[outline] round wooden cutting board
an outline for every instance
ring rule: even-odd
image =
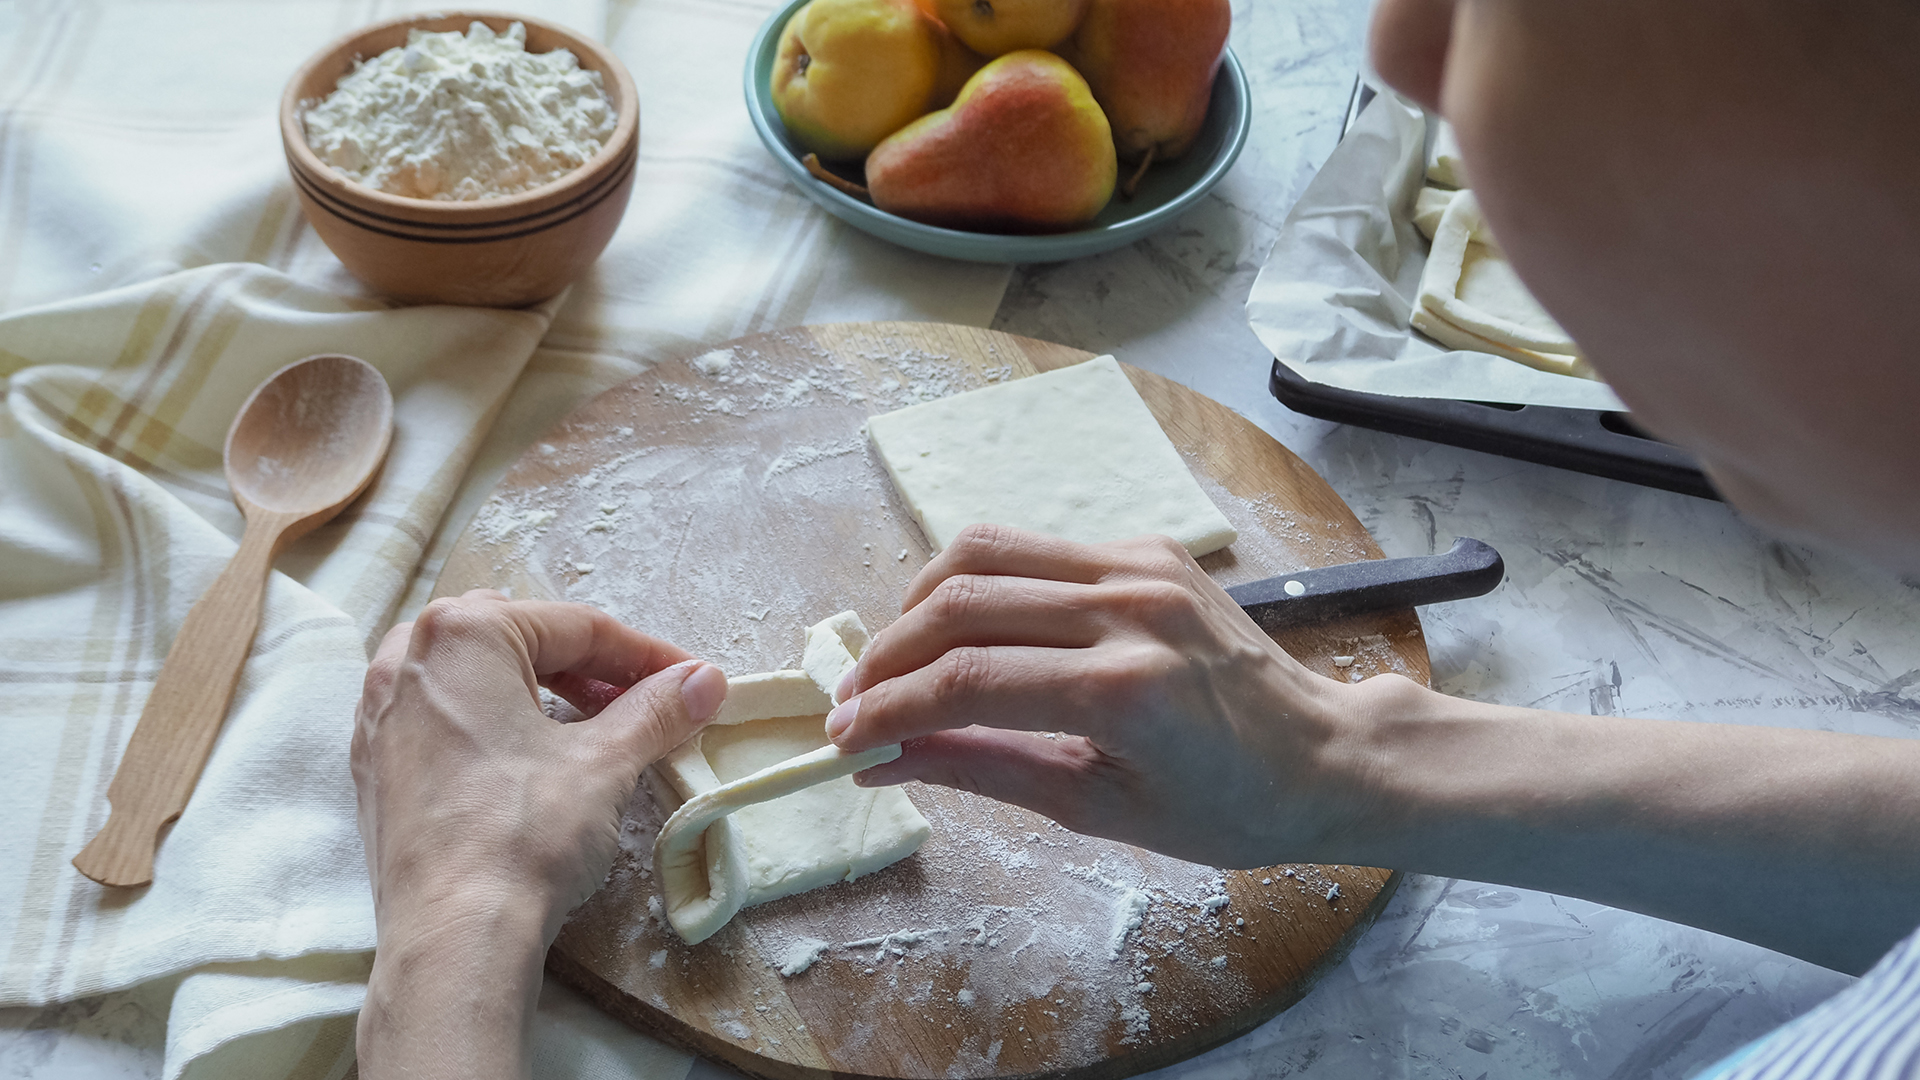
[[[1074,834],[1035,814],[963,793],[915,784],[907,789],[934,829],[918,854],[867,877],[745,910],[715,937],[689,948],[663,922],[649,846],[662,817],[643,785],[628,809],[621,854],[605,887],[571,916],[547,959],[552,971],[640,1029],[760,1077],[1120,1077],[1172,1063],[1243,1033],[1299,999],[1377,914],[1398,879],[1385,869],[1305,865],[1225,872]],[[804,627],[850,607],[876,632],[896,618],[903,589],[929,558],[929,547],[895,495],[861,428],[868,415],[1089,359],[1081,350],[983,330],[935,324],[867,323],[807,327],[742,339],[655,369],[596,398],[553,430],[513,467],[461,539],[437,583],[440,596],[480,587],[591,603],[740,674],[797,667]],[[1126,371],[1211,497],[1241,533],[1235,545],[1200,561],[1223,585],[1382,554],[1343,501],[1302,461],[1228,409],[1157,375]],[[1429,663],[1415,614],[1405,611],[1292,631],[1277,639],[1309,668],[1343,680],[1393,670],[1425,683]]]

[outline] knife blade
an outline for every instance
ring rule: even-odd
[[[1504,576],[1504,562],[1497,551],[1478,539],[1461,537],[1444,554],[1361,561],[1299,571],[1230,587],[1227,592],[1265,631],[1331,620],[1362,613],[1399,609],[1484,595],[1499,585]]]

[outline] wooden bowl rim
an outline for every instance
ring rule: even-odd
[[[637,88],[627,68],[609,49],[559,24],[532,16],[489,10],[457,9],[410,14],[366,25],[333,40],[300,65],[286,84],[280,104],[280,128],[290,166],[342,199],[412,220],[464,220],[479,214],[486,216],[537,211],[542,203],[572,198],[581,187],[595,185],[602,174],[635,152],[639,115]],[[399,28],[455,20],[465,23],[479,20],[499,32],[516,21],[559,38],[588,67],[611,79],[618,95],[615,131],[592,158],[567,174],[528,191],[474,200],[431,200],[389,194],[348,179],[319,159],[306,142],[299,90],[318,69],[345,56],[364,57],[363,41]]]

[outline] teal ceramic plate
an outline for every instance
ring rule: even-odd
[[[1227,51],[1216,79],[1205,124],[1192,150],[1178,162],[1151,167],[1131,201],[1116,196],[1088,228],[1068,233],[1032,236],[970,232],[920,224],[883,211],[812,178],[800,161],[806,151],[785,130],[770,97],[770,77],[780,32],[791,15],[809,0],[792,0],[763,24],[749,51],[745,72],[746,104],[760,138],[803,193],[836,217],[877,237],[929,254],[981,262],[1016,263],[1061,261],[1108,251],[1131,243],[1171,223],[1215,186],[1233,164],[1246,141],[1251,115],[1247,78],[1231,50]]]

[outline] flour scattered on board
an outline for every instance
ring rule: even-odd
[[[827,459],[864,452],[865,447],[862,441],[851,439],[820,448],[804,445],[792,447],[782,452],[767,468],[762,477],[763,482],[785,473],[814,464]]]
[[[493,514],[484,512],[475,522],[476,529],[483,538],[492,543],[528,539],[547,528],[557,516],[552,509],[508,507],[503,504],[490,504],[488,509],[497,509]]]
[[[895,599],[911,580],[918,527],[898,512],[886,474],[873,459],[859,422],[864,415],[984,385],[989,380],[972,367],[903,342],[870,361],[889,374],[875,381],[799,332],[781,334],[778,361],[749,343],[709,350],[629,391],[621,407],[565,423],[535,449],[545,478],[538,486],[506,486],[478,511],[472,533],[492,548],[498,572],[493,582],[519,596],[545,595],[593,604],[635,625],[674,626],[674,642],[734,672],[764,670],[795,660],[790,632],[819,618],[818,580],[795,581],[789,561],[737,557],[757,542],[748,534],[716,534],[713,527],[738,520],[739,507],[794,506],[811,508],[807,514],[776,516],[781,542],[803,550],[827,550],[844,539],[845,511],[852,509],[873,549],[848,563],[874,588]],[[795,426],[792,409],[847,418],[838,434],[814,421]],[[735,557],[713,559],[714,549]],[[716,619],[713,612],[744,613]]]
[[[1111,960],[1120,960],[1129,936],[1138,930],[1150,906],[1151,898],[1148,894],[1136,888],[1126,887],[1115,901],[1113,920],[1108,942],[1108,955]]]
[[[813,966],[831,946],[828,942],[819,939],[803,937],[795,941],[786,951],[778,969],[781,975],[789,978],[802,974]]]
[[[691,366],[702,375],[713,377],[725,374],[732,368],[735,358],[731,348],[721,348],[704,353],[690,361]]]
[[[1124,1034],[1121,1040],[1123,1044],[1137,1043],[1149,1033],[1150,1025],[1150,1014],[1143,1004],[1131,1003],[1120,1007],[1119,1016],[1124,1024]]]

